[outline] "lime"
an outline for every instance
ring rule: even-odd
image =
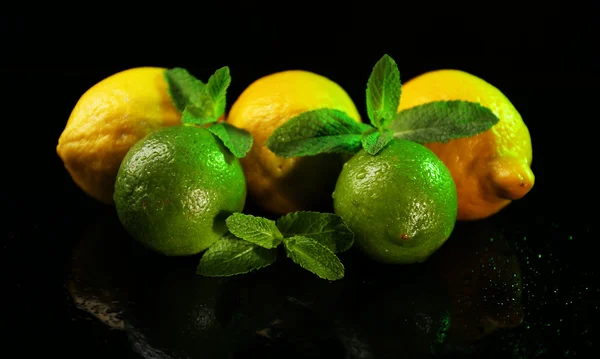
[[[128,232],[137,240],[150,249],[169,256],[191,255],[196,254],[206,249],[227,231],[225,220],[231,213],[242,211],[246,196],[246,184],[241,164],[220,141],[206,129],[190,126],[173,126],[156,130],[134,145],[126,155],[118,171],[114,196],[115,204],[120,221]]]
[[[357,245],[370,257],[383,263],[405,264],[424,261],[446,241],[453,230],[457,214],[457,194],[455,185],[448,169],[434,153],[422,145],[410,141],[392,140],[384,149],[375,156],[361,150],[346,163],[338,179],[333,197],[335,212],[343,218],[354,232]]]

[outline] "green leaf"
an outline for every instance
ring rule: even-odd
[[[440,101],[428,103],[400,111],[389,127],[394,133],[395,138],[408,140],[420,143],[439,142],[446,142],[453,139],[472,136],[488,130],[500,120],[489,109],[475,102],[457,101]]]
[[[182,115],[181,122],[185,124],[202,125],[216,122],[217,118],[211,116],[206,114],[204,108],[197,106],[191,105],[184,108]]]
[[[275,262],[277,255],[277,250],[273,249],[266,249],[246,241],[237,238],[230,234],[228,234],[213,244],[203,255],[197,268],[197,274],[212,277],[221,277],[247,273],[270,265]]]
[[[204,83],[193,76],[186,70],[182,68],[175,68],[164,71],[164,75],[168,85],[168,90],[172,101],[175,107],[182,113],[186,107],[190,105],[198,105],[199,100],[204,87]]]
[[[281,243],[283,237],[276,225],[275,221],[260,217],[238,213],[233,214],[226,219],[226,223],[227,227],[232,234],[242,239],[268,249],[275,248]]]
[[[218,119],[218,118],[224,114],[226,106],[226,93],[229,86],[231,82],[231,79],[229,67],[225,66],[217,70],[209,79],[206,85],[205,89],[210,96],[212,100],[212,115]]]
[[[286,249],[287,256],[303,268],[315,274],[321,278],[334,281],[344,278],[344,266],[336,255],[325,246],[310,238],[301,236],[296,236],[284,239],[284,245]]]
[[[377,62],[373,69],[368,81],[366,95],[367,113],[372,125],[380,129],[385,128],[394,118],[397,112],[401,94],[401,86],[399,70],[394,60],[386,54]]]
[[[266,146],[279,157],[311,156],[323,153],[342,153],[353,154],[361,150],[360,134],[370,126],[357,122],[341,111],[333,109],[324,108],[305,112],[291,119],[275,130],[266,142]]]
[[[383,131],[376,129],[372,129],[363,133],[361,140],[362,141],[362,145],[366,152],[372,155],[375,155],[389,143],[394,137],[394,133],[388,129],[384,129]]]
[[[354,234],[340,216],[330,213],[323,213],[306,211],[304,212],[293,212],[281,217],[277,221],[277,226],[285,237],[301,236],[313,239],[326,247],[334,253],[342,252],[347,250],[354,244]]]
[[[243,129],[240,129],[226,122],[221,122],[206,128],[212,133],[220,139],[226,147],[230,150],[232,154],[238,158],[243,158],[251,148],[253,143],[253,138],[249,132]]]

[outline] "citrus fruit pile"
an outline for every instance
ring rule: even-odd
[[[93,86],[78,100],[55,149],[73,180],[87,195],[114,207],[122,224],[132,237],[151,250],[167,256],[189,256],[204,252],[197,273],[209,276],[226,276],[245,273],[269,265],[275,260],[280,243],[291,260],[324,279],[335,280],[343,278],[343,266],[334,254],[346,250],[354,243],[367,257],[386,264],[406,264],[425,261],[449,239],[457,220],[476,220],[489,217],[528,193],[534,183],[530,134],[517,110],[497,88],[475,76],[457,70],[441,70],[423,74],[402,85],[397,64],[386,54],[374,67],[367,84],[366,107],[363,117],[342,87],[325,77],[308,71],[285,71],[265,76],[248,85],[226,113],[226,95],[231,79],[228,66],[218,70],[204,83],[184,69],[136,68],[117,73]],[[247,195],[269,218],[243,214]]]

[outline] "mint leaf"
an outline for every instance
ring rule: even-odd
[[[284,239],[284,244],[286,251],[288,257],[303,268],[312,272],[321,278],[334,281],[344,277],[344,267],[337,256],[325,246],[310,238],[301,236],[296,236]]]
[[[278,227],[285,237],[298,236],[303,236],[315,240],[335,253],[345,251],[353,245],[354,241],[354,234],[348,227],[341,217],[335,214],[328,213],[310,212],[309,211],[289,213],[279,218],[276,223]]]
[[[360,134],[370,126],[356,122],[345,113],[334,109],[324,108],[305,112],[291,119],[275,130],[266,142],[266,146],[279,157],[311,156],[323,153],[342,153],[353,154],[361,150]]]
[[[440,101],[428,103],[400,111],[388,128],[394,132],[395,138],[409,140],[420,143],[439,142],[446,142],[453,139],[472,136],[488,130],[500,120],[490,110],[479,103],[455,100],[456,101]]]
[[[250,133],[244,129],[240,129],[225,122],[221,122],[208,127],[207,129],[221,140],[225,146],[229,149],[234,156],[238,158],[243,158],[252,147],[253,139]]]
[[[215,122],[217,121],[217,118],[211,116],[206,114],[205,110],[201,107],[193,105],[185,107],[182,114],[181,122],[185,124],[202,125]]]
[[[363,147],[368,154],[375,155],[382,149],[394,138],[394,134],[391,130],[387,129],[381,131],[377,129],[372,129],[364,132],[361,139]]]
[[[175,68],[164,71],[165,79],[168,85],[168,91],[175,107],[182,113],[186,107],[185,106],[198,104],[200,95],[203,91],[204,83],[193,76],[186,70],[182,68]]]
[[[401,94],[401,89],[400,74],[397,65],[393,59],[386,54],[376,63],[368,80],[366,95],[367,113],[372,125],[380,129],[385,128],[394,118],[397,112]]]
[[[274,249],[266,249],[256,245],[237,238],[230,234],[228,234],[213,244],[203,255],[197,268],[197,274],[212,277],[217,277],[230,276],[247,273],[270,265],[275,262],[278,252]]]
[[[274,221],[264,218],[243,214],[238,212],[233,214],[226,219],[226,223],[227,227],[232,234],[247,241],[268,249],[277,247],[281,242],[283,238]]]
[[[231,81],[231,79],[229,67],[225,66],[217,70],[209,79],[206,85],[205,89],[212,99],[212,115],[216,118],[218,118],[224,114],[226,106],[226,93]]]

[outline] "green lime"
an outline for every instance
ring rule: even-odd
[[[414,142],[401,140],[393,140],[380,152],[374,156],[362,150],[350,159],[345,165],[338,179],[333,197],[335,212],[343,218],[354,232],[357,246],[370,257],[382,263],[405,264],[424,261],[446,241],[453,230],[457,215],[457,191],[449,170],[435,154],[425,147]]]
[[[194,255],[206,249],[227,231],[225,220],[230,213],[242,211],[246,197],[246,183],[241,164],[220,141],[206,129],[185,125],[164,128],[154,131],[137,143],[129,150],[121,164],[116,180],[114,196],[115,204],[120,221],[128,232],[137,240],[150,249],[169,256]]]

